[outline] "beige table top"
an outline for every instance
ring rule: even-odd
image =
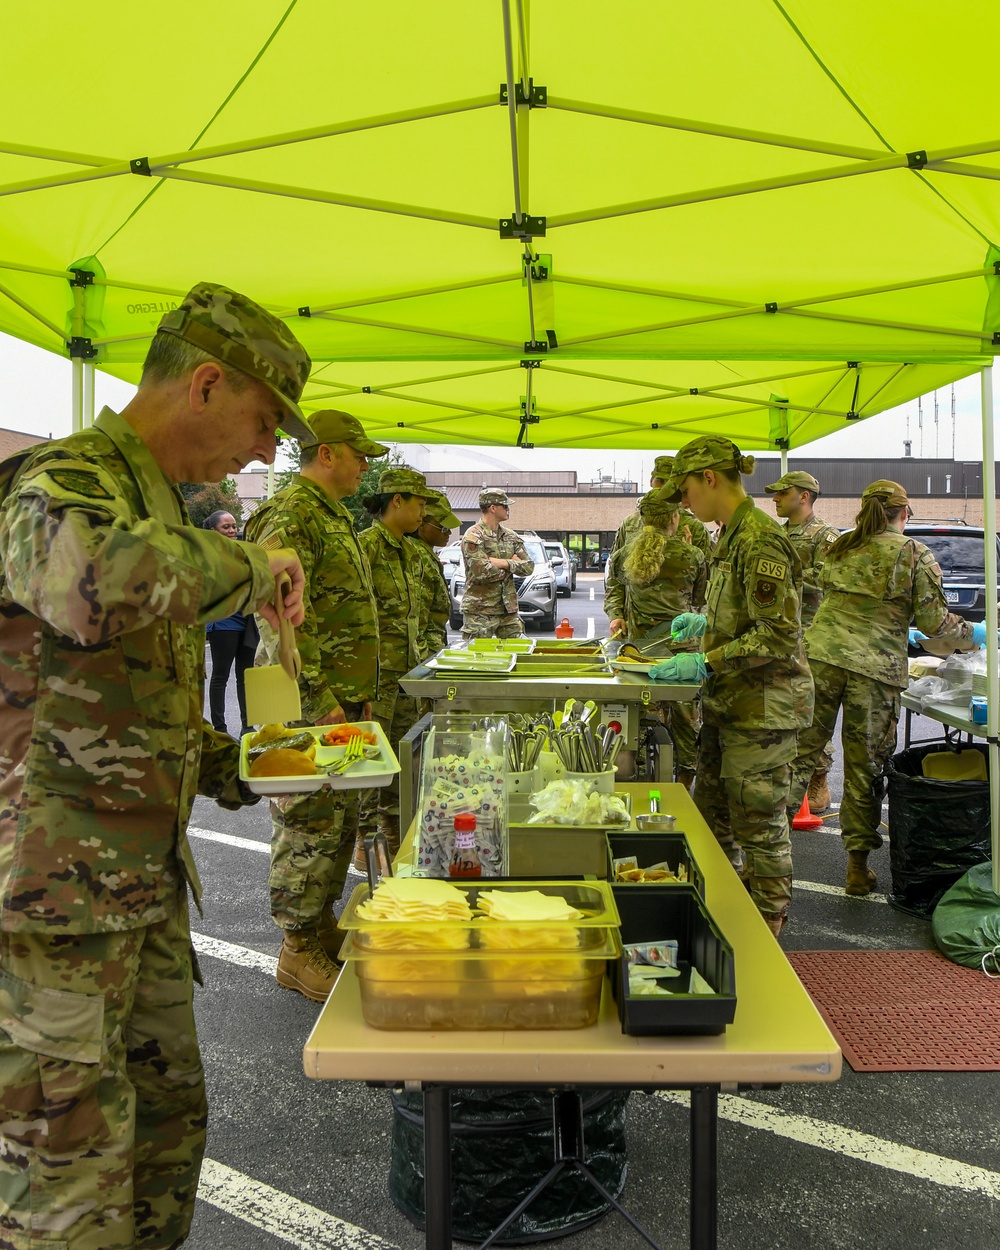
[[[640,1038],[621,1034],[616,1005],[606,982],[598,1023],[580,1030],[395,1032],[375,1029],[362,1022],[357,978],[349,966],[342,972],[303,1050],[306,1075],[321,1079],[434,1081],[458,1085],[487,1083],[520,1084],[579,1083],[641,1085],[727,1084],[736,1082],[795,1083],[837,1080],[841,1070],[841,1054],[834,1039],[687,794],[679,785],[661,785],[662,810],[676,814],[705,878],[707,902],[714,919],[735,949],[737,1002],[736,1019],[721,1036]],[[634,814],[648,811],[648,783],[621,787],[632,792]]]

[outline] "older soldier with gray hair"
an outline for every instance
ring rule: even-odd
[[[388,448],[368,438],[360,420],[345,412],[323,409],[307,419],[316,443],[302,449],[299,474],[281,491],[258,507],[247,525],[247,536],[266,550],[290,546],[298,552],[305,572],[304,621],[296,637],[303,666],[298,680],[305,725],[324,726],[369,719],[380,676],[378,611],[369,566],[344,499],[356,494],[370,459],[387,455]],[[308,794],[282,796],[271,801],[272,835],[269,886],[272,919],[284,932],[276,972],[277,983],[315,1001],[325,1001],[339,970],[336,961],[343,935],[336,926],[332,910],[343,890],[359,824],[359,792],[324,788]],[[263,624],[259,663],[277,663],[278,636]]]
[[[311,368],[309,357],[285,325],[241,294],[202,282],[162,319],[146,360],[138,392],[120,415],[105,408],[93,427],[9,458],[0,467],[0,742],[0,1005],[0,1230],[3,1245],[95,1250],[175,1247],[190,1227],[205,1139],[206,1101],[193,1012],[193,972],[186,890],[200,900],[200,885],[185,831],[196,792],[233,809],[257,799],[238,782],[238,745],[203,722],[204,625],[237,612],[263,611],[276,627],[275,576],[287,571],[293,579],[282,613],[296,625],[301,621],[302,570],[296,554],[283,547],[270,552],[191,525],[176,483],[220,480],[253,460],[274,461],[277,429],[312,440],[296,404]]]
[[[466,583],[462,604],[464,638],[495,637],[501,638],[524,637],[525,633],[519,614],[515,576],[527,577],[534,571],[534,565],[520,536],[503,523],[509,518],[510,508],[507,494],[501,489],[486,488],[479,495],[481,519],[466,532],[461,541],[462,554],[466,573]]]

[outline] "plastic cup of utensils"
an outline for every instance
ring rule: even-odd
[[[537,793],[542,787],[540,775],[541,769],[537,767],[532,769],[524,771],[507,772],[506,777],[508,794],[530,794]]]

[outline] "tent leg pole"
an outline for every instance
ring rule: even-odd
[[[95,406],[95,367],[92,361],[83,361],[83,372],[82,423],[84,429],[90,427],[94,424]]]
[[[83,373],[84,361],[79,358],[73,358],[71,362],[72,410],[72,432],[77,432],[83,429],[83,396],[84,392]]]
[[[998,741],[998,726],[1000,722],[1000,654],[997,643],[998,614],[997,609],[997,561],[996,544],[997,526],[993,386],[992,365],[982,369],[981,406],[982,413],[984,530],[985,548],[986,633],[988,714],[987,733],[991,804],[992,884],[993,892],[1000,895],[1000,745]]]
[[[781,477],[784,477],[788,470],[788,453],[786,448],[782,447],[780,450]]]

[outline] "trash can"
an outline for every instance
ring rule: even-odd
[[[470,1088],[451,1091],[452,1177],[452,1221],[454,1238],[476,1242],[484,1241],[547,1174],[554,1162],[552,1095],[543,1090]],[[565,1236],[597,1221],[611,1208],[578,1170],[566,1169],[541,1193],[495,1244],[521,1244]],[[389,1190],[393,1204],[419,1228],[425,1227],[423,1094],[392,1092],[393,1124]],[[582,1094],[587,1166],[607,1192],[618,1199],[626,1178],[625,1108],[629,1091],[589,1089]]]
[[[888,800],[888,823],[892,888],[888,902],[897,909],[928,920],[944,892],[971,867],[990,859],[990,789],[988,781],[944,781],[922,776],[924,756],[947,749],[938,743],[912,747],[893,756],[887,764]],[[974,748],[987,757],[986,746],[974,743]]]

